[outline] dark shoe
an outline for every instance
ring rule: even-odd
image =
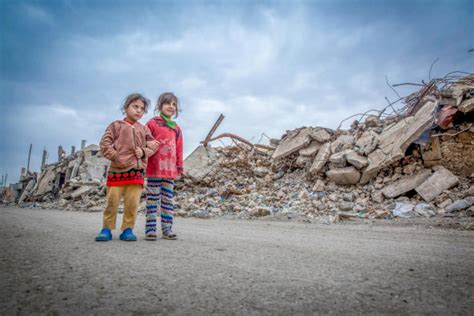
[[[175,240],[177,239],[177,235],[173,233],[171,232],[173,231],[166,231],[162,233],[162,238],[164,239],[171,240]]]
[[[95,239],[95,241],[108,241],[112,240],[112,235],[110,229],[106,228],[103,228],[99,234]]]
[[[119,238],[120,240],[125,241],[136,241],[137,239],[137,238],[133,233],[132,229],[130,228],[126,228],[121,234]]]

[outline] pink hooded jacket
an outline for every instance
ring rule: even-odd
[[[148,164],[146,171],[146,177],[153,178],[163,178],[172,179],[176,178],[179,174],[183,174],[183,139],[181,130],[178,125],[173,129],[167,126],[165,121],[160,117],[155,117],[146,123],[146,124],[154,138],[158,141],[159,145],[157,152],[153,156],[149,157]]]

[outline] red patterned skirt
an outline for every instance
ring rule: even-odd
[[[109,171],[107,175],[107,179],[106,186],[122,186],[132,184],[139,184],[144,185],[144,170],[129,169],[131,170],[124,172],[119,172]]]

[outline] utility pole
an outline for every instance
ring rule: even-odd
[[[45,149],[44,147],[42,156],[41,169],[43,169],[45,167],[47,159],[47,154],[48,154],[46,150],[46,147]]]
[[[30,144],[28,158],[28,160],[26,172],[28,175],[29,171],[30,163],[32,148],[32,144]]]

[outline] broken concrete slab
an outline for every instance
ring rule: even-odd
[[[345,167],[347,168],[342,168],[332,169],[327,172],[326,171],[326,176],[331,180],[337,184],[342,185],[347,185],[356,184],[359,182],[361,175],[359,171],[353,167]]]
[[[440,138],[438,137],[432,137],[427,145],[428,146],[421,147],[421,152],[423,159],[423,163],[425,167],[431,167],[435,165],[439,165],[442,158],[442,154],[440,142]]]
[[[184,161],[184,171],[185,175],[190,177],[196,181],[200,181],[206,176],[214,170],[217,164],[216,155],[215,149],[208,147],[207,148],[201,145],[196,148]]]
[[[311,142],[310,134],[313,130],[310,128],[303,128],[297,132],[287,135],[280,143],[273,154],[272,158],[277,159],[282,158],[291,154],[299,150],[308,146]]]
[[[459,183],[459,179],[448,170],[443,167],[439,166],[438,170],[428,178],[421,184],[414,189],[425,201],[429,202],[435,198],[439,195],[445,190],[449,189]]]
[[[325,187],[325,182],[320,179],[318,179],[314,185],[312,189],[315,192],[320,192],[324,191]]]
[[[342,151],[331,155],[329,159],[329,161],[339,167],[345,167],[346,163],[346,151]]]
[[[310,157],[303,156],[299,155],[295,162],[295,165],[301,167],[301,168],[305,167],[307,163],[311,162],[312,158]]]
[[[351,149],[353,147],[354,141],[354,136],[350,135],[340,135],[331,145],[331,151],[334,155],[334,153],[338,153],[347,149]]]
[[[461,103],[459,107],[458,108],[460,112],[466,113],[470,112],[474,110],[474,98],[470,98]]]
[[[365,125],[368,127],[377,127],[382,125],[381,121],[379,117],[374,115],[368,115],[365,121]]]
[[[431,170],[427,169],[423,169],[418,173],[414,175],[405,177],[385,187],[381,190],[384,195],[389,198],[394,198],[414,189],[424,182],[431,174]]]
[[[36,183],[36,181],[35,179],[31,179],[27,184],[21,195],[19,200],[18,203],[19,204],[23,203],[23,202],[30,194]]]
[[[331,137],[331,135],[323,128],[313,128],[310,133],[310,137],[320,143],[324,143],[329,141]]]
[[[347,150],[346,153],[345,157],[347,162],[352,165],[358,169],[361,169],[368,165],[368,159],[365,157],[358,154],[355,151],[351,150]]]
[[[70,196],[73,200],[75,200],[88,193],[91,189],[91,187],[87,186],[84,186],[80,187],[71,193]]]
[[[53,166],[49,166],[44,169],[43,170],[39,178],[38,182],[38,186],[35,192],[34,193],[35,196],[39,196],[47,193],[52,191],[56,177],[56,168]]]
[[[363,133],[356,142],[356,151],[360,154],[367,156],[368,155],[375,150],[379,142],[379,135],[373,131],[372,130],[368,130]]]
[[[328,160],[331,153],[331,143],[328,142],[323,145],[322,146],[319,150],[317,154],[309,171],[311,175],[315,176],[315,175],[319,173],[324,166]]]
[[[438,103],[437,101],[428,101],[415,115],[404,118],[394,125],[383,131],[379,137],[379,149],[376,150],[369,155],[369,164],[362,176],[361,183],[366,183],[373,177],[384,167],[389,165],[394,162],[400,160],[404,155],[406,150],[411,143],[420,137],[427,128],[430,128],[434,121],[434,113]]]
[[[81,169],[81,179],[85,181],[99,180],[105,178],[105,172],[109,163],[109,161],[103,157],[95,156],[87,157],[82,164]]]
[[[320,148],[321,148],[322,145],[323,144],[317,141],[312,141],[309,145],[309,146],[300,150],[299,153],[301,156],[310,157],[314,157],[317,153]]]

